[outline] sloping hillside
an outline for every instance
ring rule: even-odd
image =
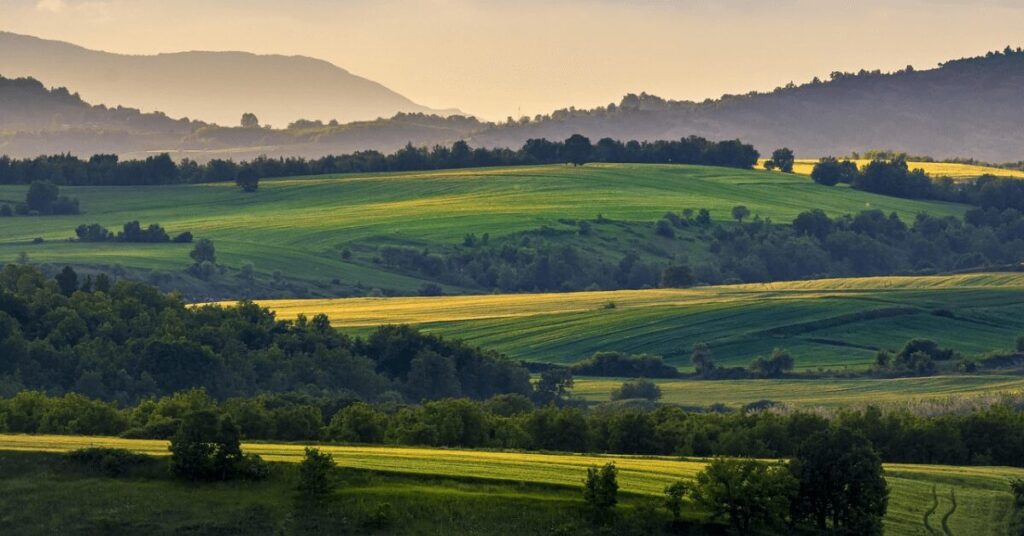
[[[72,87],[90,101],[109,105],[130,104],[148,111],[161,111],[173,116],[193,117],[226,125],[236,125],[243,113],[252,112],[265,122],[281,126],[301,118],[346,121],[367,120],[391,116],[398,112],[427,112],[432,111],[379,84],[355,75],[326,61],[300,56],[258,55],[242,52],[186,52],[141,56],[115,54],[87,49],[64,42],[47,40],[0,31],[0,72],[7,76],[31,76],[49,84]]]
[[[562,110],[526,125],[505,126],[474,136],[475,142],[490,146],[515,146],[532,137],[563,138],[578,131],[595,139],[606,136],[618,139],[672,139],[694,134],[716,139],[741,138],[765,153],[784,145],[805,156],[841,155],[868,149],[894,149],[937,157],[967,156],[989,161],[1017,161],[1024,158],[1020,143],[1024,136],[1024,51],[1010,49],[983,57],[951,61],[934,70],[909,69],[887,75],[879,72],[833,73],[832,79],[779,89],[771,93],[728,96],[703,102],[669,101],[650,95],[628,95],[618,104],[592,110]]]

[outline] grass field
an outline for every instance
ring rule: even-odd
[[[909,161],[908,166],[912,169],[922,169],[929,175],[933,177],[948,177],[954,179],[973,179],[987,174],[995,176],[1020,179],[1024,178],[1024,171],[967,164],[953,163],[929,162]],[[796,160],[794,167],[794,173],[804,175],[810,175],[817,160],[809,159]],[[871,161],[864,159],[854,160],[859,167],[863,167]],[[759,164],[763,163],[763,159]]]
[[[784,347],[796,356],[797,368],[846,367],[860,368],[871,362],[877,349],[897,349],[911,337],[929,337],[946,346],[971,354],[1012,347],[1016,337],[1024,332],[1024,274],[998,273],[949,276],[857,278],[695,288],[573,293],[322,300],[273,300],[260,302],[284,318],[327,312],[334,326],[361,334],[382,323],[408,323],[508,353],[513,357],[542,362],[572,362],[602,350],[662,354],[672,363],[686,368],[693,343],[708,342],[720,363],[745,366],[754,356],[766,354],[776,347]]]
[[[558,166],[500,168],[408,173],[328,176],[263,180],[257,193],[246,195],[230,184],[128,187],[65,187],[62,194],[80,198],[83,214],[74,216],[0,218],[0,261],[12,261],[23,251],[35,262],[107,265],[180,272],[190,264],[188,245],[96,244],[68,242],[78,224],[98,223],[116,231],[126,222],[159,223],[173,234],[189,229],[195,236],[214,240],[220,263],[236,268],[251,262],[261,275],[278,270],[284,275],[323,283],[332,279],[407,292],[416,290],[424,282],[379,270],[369,264],[343,261],[340,251],[352,243],[433,245],[460,243],[465,234],[500,236],[548,225],[558,227],[557,219],[595,217],[599,212],[611,219],[652,222],[668,211],[707,207],[715,218],[728,219],[731,207],[744,204],[755,214],[786,222],[808,208],[822,208],[833,216],[873,208],[899,212],[908,219],[923,211],[938,215],[960,215],[966,206],[898,199],[841,188],[823,188],[803,176],[712,167],[657,165],[594,165],[577,168]],[[18,202],[24,198],[26,186],[0,186],[0,202]],[[36,237],[44,239],[42,244],[31,244]]]
[[[692,407],[702,407],[717,403],[737,407],[761,400],[771,400],[798,407],[846,407],[873,404],[894,404],[924,401],[943,402],[960,398],[991,397],[1003,394],[1024,392],[1024,376],[974,375],[970,376],[940,376],[917,378],[877,379],[756,380],[705,381],[701,380],[654,380],[662,390],[662,402]],[[600,402],[609,401],[612,390],[620,386],[627,379],[609,378],[576,377],[572,393],[589,401]]]
[[[340,466],[403,474],[486,479],[516,483],[535,483],[579,487],[587,466],[614,461],[620,470],[619,481],[622,492],[644,495],[660,495],[666,484],[680,478],[689,479],[702,469],[704,461],[656,457],[605,456],[471,451],[450,449],[324,446],[323,450],[331,452]],[[886,466],[887,478],[892,490],[886,528],[889,535],[915,535],[924,533],[922,519],[925,511],[931,506],[933,485],[942,496],[955,489],[959,509],[950,519],[950,527],[956,534],[989,535],[1003,534],[1007,522],[1012,498],[1008,486],[1008,478],[1024,476],[1024,470],[998,467],[954,467],[892,464]],[[99,446],[123,448],[156,455],[166,455],[166,442],[93,437],[2,435],[0,439],[0,450],[60,452],[88,446]],[[274,461],[295,462],[302,457],[303,445],[252,443],[244,446],[245,450]],[[949,509],[945,503],[937,510],[940,514]]]

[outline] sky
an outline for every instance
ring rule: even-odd
[[[1012,0],[573,0],[418,0],[314,0],[281,2],[269,0],[0,0],[0,30],[66,41],[90,48],[133,55],[192,50],[238,50],[317,57],[383,84],[421,104],[436,108],[456,108],[491,120],[543,113],[571,106],[585,108],[617,102],[625,93],[646,91],[666,98],[702,100],[728,93],[744,93],[822,77],[836,70],[929,68],[944,60],[976,55],[1008,45],[1024,46],[1024,1]]]

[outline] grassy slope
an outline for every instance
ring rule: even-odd
[[[883,403],[930,401],[941,404],[955,397],[995,396],[1000,393],[1015,393],[1024,391],[1024,376],[976,375],[972,376],[941,376],[918,378],[876,379],[797,380],[741,380],[719,381],[685,380],[654,380],[662,390],[662,402],[694,407],[722,403],[735,408],[761,400],[772,400],[800,407],[844,407]],[[620,386],[627,379],[576,377],[573,394],[591,401],[609,401],[612,390]]]
[[[448,449],[328,446],[323,449],[332,453],[340,466],[407,474],[490,479],[500,481],[578,486],[587,465],[614,461],[620,469],[619,479],[622,492],[657,496],[668,482],[681,478],[691,478],[703,467],[703,461],[652,457],[603,456],[471,451]],[[888,516],[886,520],[887,534],[919,534],[923,532],[922,516],[932,503],[931,489],[934,485],[942,496],[952,489],[956,491],[959,508],[950,520],[952,529],[956,534],[1000,535],[1005,529],[1012,499],[1007,482],[1008,478],[1024,476],[1024,470],[998,467],[957,467],[910,465],[888,465],[886,470],[892,491]],[[159,441],[126,440],[110,438],[54,436],[20,436],[0,435],[0,450],[39,451],[65,451],[86,446],[108,446],[125,448],[158,455],[166,454],[166,443]],[[301,459],[303,446],[288,444],[250,444],[245,446],[246,451],[260,454],[269,460],[293,462]],[[939,516],[949,508],[946,503],[939,506]]]
[[[221,263],[235,267],[251,261],[262,274],[280,270],[286,275],[321,282],[337,278],[345,282],[409,291],[417,289],[423,281],[382,272],[364,264],[341,261],[339,251],[354,240],[375,243],[456,244],[469,232],[499,236],[555,223],[560,218],[594,218],[599,212],[612,219],[652,222],[669,210],[708,207],[715,218],[728,219],[730,208],[741,203],[762,216],[786,222],[805,209],[821,208],[834,215],[872,208],[897,211],[909,218],[921,210],[938,215],[961,214],[966,206],[904,200],[839,188],[822,188],[803,176],[709,167],[656,165],[589,165],[579,169],[559,166],[500,168],[390,174],[350,175],[264,180],[256,194],[244,195],[230,184],[132,187],[66,187],[61,193],[80,198],[84,215],[0,219],[0,261],[11,261],[22,251],[38,262],[90,264],[119,264],[128,267],[179,271],[190,264],[187,245],[88,244],[66,242],[80,223],[98,223],[115,230],[129,220],[161,223],[171,234],[186,230],[215,242]],[[0,186],[0,201],[18,201],[24,198],[25,186]],[[30,244],[35,236],[46,240],[45,244]]]
[[[673,364],[688,366],[689,348],[698,341],[710,343],[720,363],[746,365],[753,356],[770,352],[773,347],[785,347],[796,356],[798,368],[862,366],[870,362],[878,348],[898,348],[910,337],[928,337],[968,354],[1008,348],[1024,328],[1024,274],[972,274],[953,276],[857,278],[696,288],[628,291],[409,298],[363,298],[336,300],[277,300],[261,302],[286,319],[301,313],[327,312],[336,326],[363,332],[383,322],[418,324],[429,330],[458,337],[524,359],[547,362],[572,362],[602,349],[665,355]],[[902,307],[901,315],[870,319],[849,315]],[[952,312],[953,317],[935,315],[940,310]],[[605,309],[607,303],[615,303],[615,309]]]
[[[909,161],[908,166],[912,169],[922,169],[929,175],[933,177],[948,177],[954,179],[970,179],[979,177],[987,174],[1001,177],[1014,178],[1024,178],[1024,171],[1006,169],[984,166],[954,163],[926,162]],[[796,160],[794,167],[794,173],[805,175],[810,175],[817,160],[809,159]],[[868,159],[855,160],[858,166],[862,167],[869,163]],[[763,163],[764,159],[759,164]]]

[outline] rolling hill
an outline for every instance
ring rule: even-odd
[[[298,119],[338,120],[344,122],[390,117],[398,112],[433,112],[380,84],[355,75],[326,61],[300,56],[258,55],[242,52],[220,52],[198,51],[159,54],[150,56],[116,54],[88,49],[64,42],[48,40],[0,31],[0,73],[8,77],[35,77],[49,85],[66,86],[82,94],[85,99],[110,106],[129,104],[147,111],[160,111],[172,116],[196,118],[225,125],[236,125],[243,113],[252,112],[265,122],[282,126]]]
[[[754,357],[766,355],[779,346],[794,354],[797,369],[811,370],[819,368],[862,370],[872,363],[877,350],[898,350],[907,340],[917,337],[934,339],[941,345],[971,354],[1011,348],[1016,337],[1024,332],[1024,274],[973,274],[956,276],[859,278],[695,288],[573,293],[399,298],[362,298],[335,300],[289,300],[260,302],[284,318],[326,312],[336,327],[362,333],[381,323],[409,323],[530,361],[572,363],[601,350],[663,355],[672,364],[689,369],[690,347],[699,342],[708,343],[720,365],[746,366]]]
[[[60,192],[80,199],[82,215],[0,218],[0,261],[14,261],[23,251],[35,262],[124,270],[142,270],[136,276],[156,282],[167,290],[179,288],[196,301],[215,298],[361,295],[374,288],[391,293],[414,294],[428,279],[400,275],[376,262],[381,246],[396,245],[431,249],[460,246],[467,233],[488,234],[492,240],[531,230],[544,234],[561,233],[575,242],[576,218],[595,218],[599,213],[612,221],[641,222],[644,234],[611,225],[581,243],[616,261],[651,232],[649,226],[666,212],[707,207],[715,220],[726,220],[732,206],[743,204],[762,217],[786,222],[808,208],[820,208],[835,216],[871,208],[898,212],[909,220],[920,211],[938,215],[962,215],[965,205],[897,199],[840,187],[822,188],[803,176],[715,167],[656,165],[590,165],[579,168],[559,166],[498,168],[382,174],[326,176],[264,180],[256,194],[242,194],[230,183],[135,187],[65,187]],[[174,235],[186,230],[215,242],[219,263],[235,271],[249,262],[263,279],[273,274],[301,283],[304,288],[258,289],[205,287],[195,292],[180,277],[191,262],[188,244],[84,243],[70,240],[79,225],[97,223],[115,230],[130,221],[160,224]],[[705,255],[700,244],[682,237],[660,242],[661,251],[644,255]],[[0,204],[24,199],[26,186],[0,186]],[[450,294],[472,289],[446,288]],[[231,274],[219,281],[237,281]]]

